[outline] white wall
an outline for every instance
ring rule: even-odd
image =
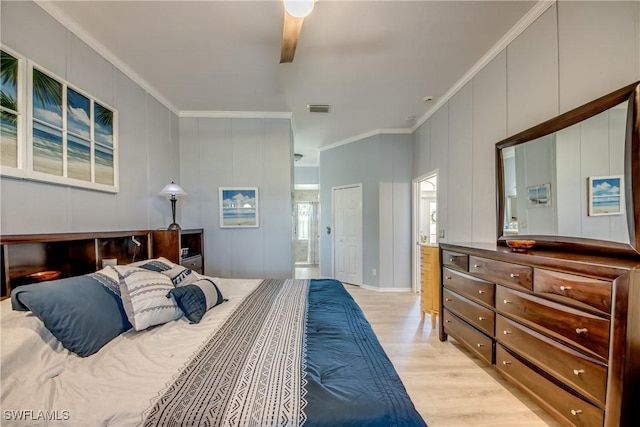
[[[166,226],[172,221],[169,201],[156,195],[170,180],[179,178],[178,145],[178,117],[161,104],[95,51],[34,3],[26,1],[2,2],[0,39],[1,43],[63,78],[72,84],[118,110],[119,163],[120,193],[110,194],[64,186],[0,177],[1,202],[0,207],[0,233],[15,234],[148,229]]]
[[[204,228],[205,238],[205,272],[209,275],[221,277],[262,278],[293,278],[293,242],[292,209],[293,177],[292,140],[290,121],[285,119],[180,118],[180,137],[181,185],[189,195],[180,201],[182,212],[181,228]],[[244,187],[259,187],[259,228],[219,228],[218,188],[231,186]]]
[[[413,176],[417,177],[439,168],[439,228],[446,230],[444,241],[473,241],[494,242],[496,238],[495,161],[495,143],[507,137],[640,79],[640,2],[620,2],[562,1],[552,6],[489,63],[466,85],[427,120],[414,134]]]

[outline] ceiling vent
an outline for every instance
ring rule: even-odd
[[[314,113],[328,113],[330,108],[330,105],[309,104],[310,105],[307,105],[309,112]]]

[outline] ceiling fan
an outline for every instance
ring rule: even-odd
[[[305,17],[310,14],[313,9],[315,0],[283,0],[284,6],[284,15],[283,34],[282,38],[280,63],[289,63],[293,61],[294,56],[302,26]]]

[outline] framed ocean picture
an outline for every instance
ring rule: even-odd
[[[623,186],[624,184],[622,175],[614,175],[610,176],[596,176],[588,178],[588,216],[614,215],[623,214]]]
[[[547,207],[551,206],[551,191],[550,184],[545,184],[533,186],[527,188],[527,198],[529,207]]]
[[[227,228],[259,227],[258,187],[219,187],[219,206],[220,228]]]

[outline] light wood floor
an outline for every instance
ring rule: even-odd
[[[353,285],[344,285],[361,307],[400,376],[417,409],[430,427],[486,426],[523,427],[558,426],[558,424],[518,390],[506,382],[492,369],[473,356],[451,339],[447,342],[439,342],[437,330],[432,330],[429,315],[421,322],[419,303],[419,295],[412,293],[387,293],[365,290]]]

